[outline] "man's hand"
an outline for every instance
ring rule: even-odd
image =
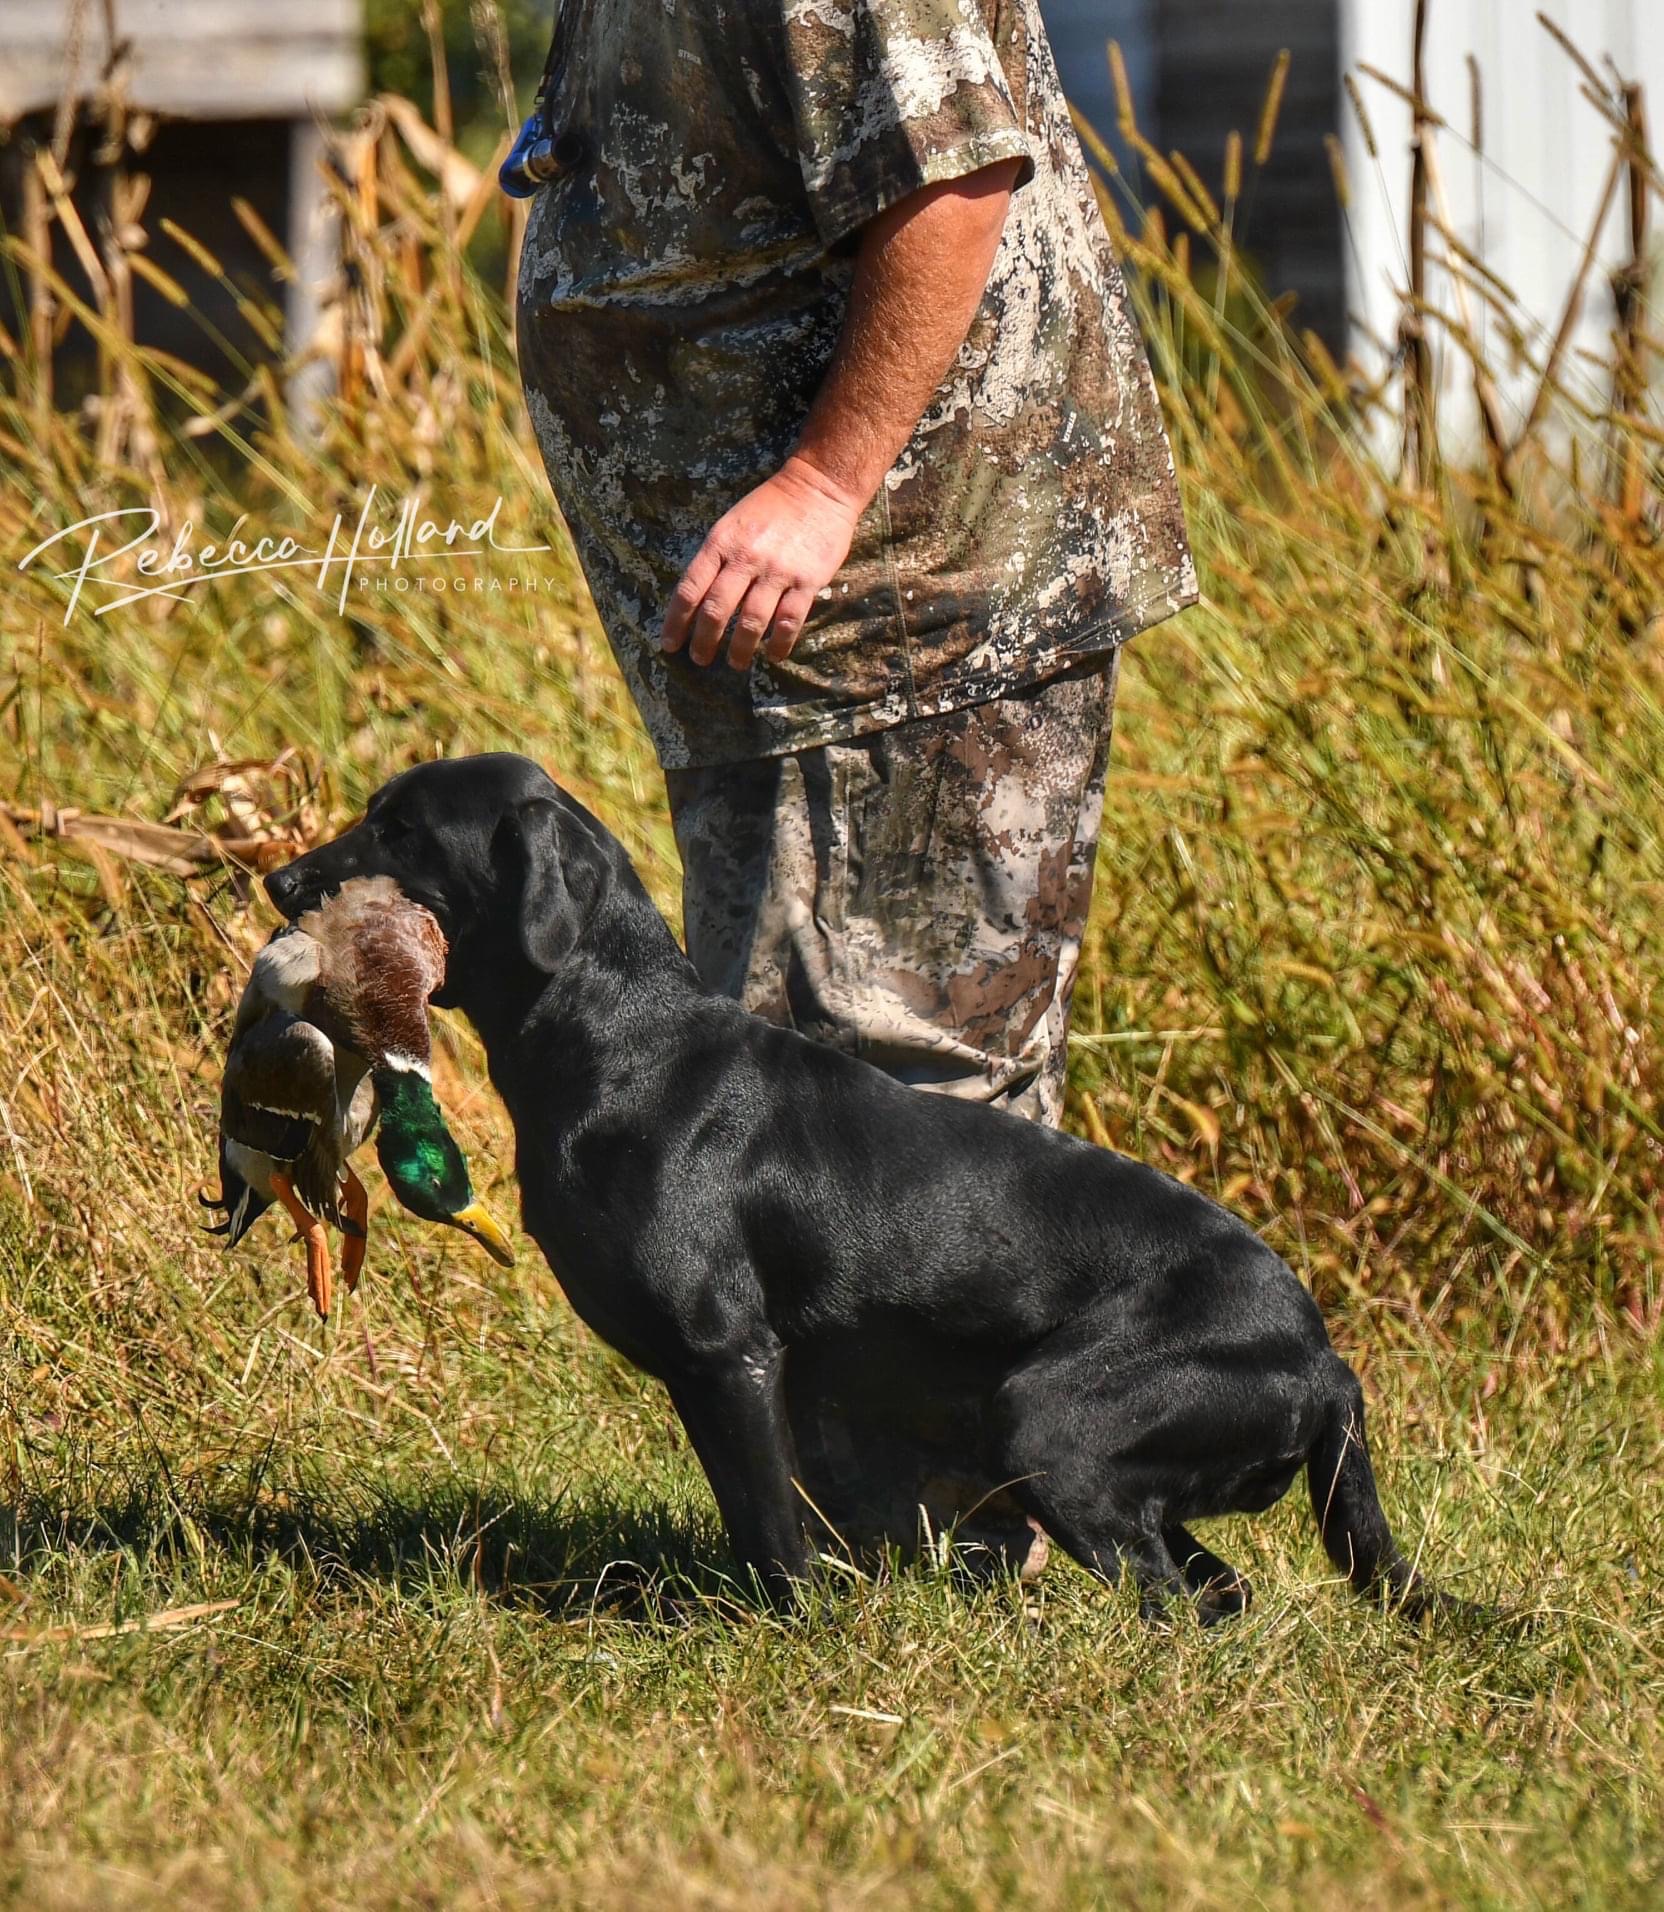
[[[760,644],[771,663],[789,656],[816,597],[845,562],[865,502],[795,455],[772,477],[746,495],[717,522],[677,585],[663,629],[662,650],[675,653],[690,641],[690,659],[701,667],[713,661],[730,620],[735,620],[727,660],[736,671],[750,668]]]
[[[679,582],[664,624],[661,648],[672,653],[687,645],[694,664],[709,665],[733,619],[728,661],[737,670],[749,669],[760,646],[771,663],[788,657],[817,596],[845,562],[858,520],[905,445],[963,342],[980,305],[1020,163],[1009,159],[911,194],[861,229],[848,311],[827,373],[806,418],[796,454],[719,519]]]

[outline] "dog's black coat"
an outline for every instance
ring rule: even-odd
[[[492,1078],[514,1121],[524,1220],[579,1314],[608,1342],[666,1384],[709,1479],[738,1556],[779,1596],[810,1563],[784,1386],[786,1366],[834,1377],[851,1411],[964,1431],[967,1470],[1006,1483],[1051,1536],[1098,1573],[1129,1569],[1150,1602],[1189,1585],[1207,1618],[1241,1609],[1247,1589],[1182,1523],[1274,1504],[1304,1466],[1327,1552],[1358,1588],[1420,1613],[1436,1602],[1389,1535],[1364,1442],[1362,1393],[1296,1276],[1245,1224],[1201,1194],[1138,1162],[986,1108],[900,1086],[872,1067],[766,1023],[701,985],[611,834],[526,758],[498,755],[422,765],[392,780],[344,835],[267,877],[272,900],[291,919],[352,876],[387,874],[439,919],[451,947],[441,1003],[462,1008],[483,1036]]]

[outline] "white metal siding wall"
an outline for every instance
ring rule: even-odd
[[[1514,291],[1533,324],[1532,352],[1540,361],[1557,326],[1597,209],[1612,150],[1608,127],[1581,93],[1582,75],[1535,19],[1540,0],[1432,0],[1426,73],[1430,104],[1450,125],[1435,135],[1456,231]],[[1372,162],[1349,105],[1344,136],[1353,186],[1349,299],[1355,322],[1353,343],[1367,364],[1380,365],[1375,340],[1392,340],[1399,310],[1395,291],[1405,288],[1410,118],[1408,105],[1356,71],[1361,60],[1409,85],[1413,0],[1341,0],[1343,60],[1360,87],[1381,152]],[[1607,53],[1626,77],[1644,84],[1655,151],[1664,128],[1664,7],[1659,0],[1546,0],[1543,9],[1598,68]],[[1569,388],[1603,403],[1604,383],[1576,357],[1579,348],[1605,353],[1613,320],[1608,276],[1627,252],[1627,216],[1621,189],[1603,229],[1599,261],[1588,282],[1581,326],[1563,373]],[[1467,368],[1453,347],[1438,349],[1447,432],[1472,432],[1473,417]],[[1470,299],[1514,415],[1530,402],[1535,379],[1508,366],[1508,352],[1481,300]],[[1484,160],[1472,151],[1468,53],[1478,61],[1482,85]],[[1429,295],[1444,310],[1455,311],[1448,276],[1430,266]],[[1435,233],[1429,232],[1430,257],[1444,250]]]

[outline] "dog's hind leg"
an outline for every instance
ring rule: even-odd
[[[1183,1525],[1169,1524],[1163,1530],[1163,1540],[1178,1564],[1188,1587],[1197,1598],[1202,1619],[1206,1623],[1245,1612],[1252,1599],[1252,1587],[1244,1576],[1199,1541]]]
[[[1160,1530],[1141,1525],[1136,1518],[1115,1508],[1110,1497],[1098,1493],[1083,1503],[1067,1493],[1050,1492],[1043,1483],[1031,1481],[1016,1491],[1038,1521],[1081,1565],[1112,1584],[1125,1572],[1138,1588],[1141,1612],[1147,1619],[1160,1616],[1172,1601],[1188,1593],[1187,1580]]]
[[[1163,1534],[1162,1509],[1137,1461],[1117,1453],[1107,1438],[1103,1410],[1078,1384],[1068,1365],[1046,1363],[1012,1379],[1002,1388],[996,1412],[1006,1426],[989,1461],[1004,1475],[1019,1502],[1078,1563],[1111,1584],[1127,1573],[1139,1589],[1141,1609],[1148,1618],[1189,1589]]]
[[[1153,1615],[1175,1596],[1194,1594],[1204,1623],[1241,1612],[1247,1604],[1245,1586],[1229,1566],[1199,1544],[1173,1516],[1195,1504],[1195,1468],[1185,1450],[1190,1432],[1201,1418],[1193,1385],[1181,1369],[1120,1369],[1107,1362],[1099,1344],[1090,1343],[1040,1358],[1007,1379],[995,1399],[993,1449],[987,1457],[1047,1533],[1085,1567],[1110,1581],[1127,1572],[1138,1586],[1143,1613]]]

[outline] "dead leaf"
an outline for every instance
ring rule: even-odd
[[[201,835],[137,820],[108,817],[89,817],[73,809],[59,809],[49,803],[38,811],[12,805],[0,806],[0,812],[14,830],[38,837],[95,845],[102,850],[179,875],[190,875],[208,863],[221,861],[220,853]]]
[[[1197,1137],[1211,1152],[1218,1150],[1222,1137],[1222,1129],[1218,1118],[1209,1108],[1179,1096],[1170,1090],[1163,1090],[1164,1095],[1189,1119]]]
[[[410,101],[396,95],[382,95],[377,101],[418,163],[437,178],[446,197],[455,209],[466,207],[480,189],[482,172],[431,128]]]
[[[1365,1817],[1376,1830],[1390,1835],[1391,1829],[1385,1814],[1367,1791],[1361,1786],[1354,1784],[1352,1790],[1355,1798]]]

